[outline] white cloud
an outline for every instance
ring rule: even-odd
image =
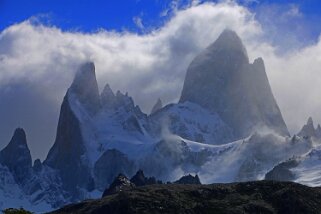
[[[285,12],[285,14],[283,15],[290,17],[302,17],[303,15],[300,10],[299,6],[295,4],[291,4],[289,10]]]
[[[142,18],[138,16],[134,16],[136,17],[133,17],[133,21],[138,28],[142,30],[145,28],[143,24]]]
[[[98,81],[101,89],[107,81],[114,90],[128,91],[143,110],[148,111],[159,96],[165,102],[175,102],[180,94],[187,66],[195,55],[215,40],[221,31],[228,27],[235,30],[242,38],[247,47],[251,59],[261,56],[265,59],[268,74],[274,92],[286,120],[291,128],[297,128],[310,113],[320,121],[321,115],[317,115],[317,110],[321,108],[321,102],[318,98],[317,88],[321,83],[321,75],[317,71],[321,64],[320,54],[321,50],[321,43],[303,49],[284,56],[275,55],[275,48],[264,41],[262,36],[264,32],[252,13],[245,8],[232,2],[215,4],[211,3],[193,4],[188,8],[177,10],[172,17],[163,27],[141,35],[129,32],[102,31],[90,34],[78,32],[64,32],[57,28],[33,24],[27,21],[14,25],[4,30],[0,35],[0,100],[6,100],[0,103],[0,136],[0,140],[2,147],[8,142],[13,130],[16,126],[23,126],[27,131],[29,138],[30,146],[34,156],[43,158],[46,154],[54,139],[59,108],[64,94],[71,81],[79,63],[86,60],[91,60],[95,62]]]

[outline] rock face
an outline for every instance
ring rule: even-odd
[[[161,99],[159,98],[153,107],[151,111],[151,115],[152,114],[161,109],[163,106]]]
[[[20,184],[27,179],[30,175],[32,167],[32,160],[29,148],[28,147],[26,139],[26,135],[23,129],[19,128],[17,129],[16,129],[12,138],[8,145],[0,152],[0,164],[7,167],[14,177],[14,178],[18,184]]]
[[[295,160],[289,160],[284,162],[283,162],[274,167],[273,169],[266,174],[265,179],[265,180],[269,180],[286,181],[292,181],[295,179],[295,175],[291,170],[291,168],[297,167],[299,163]]]
[[[301,137],[305,136],[314,137],[316,135],[315,131],[316,131],[314,127],[313,121],[311,117],[309,117],[307,122],[302,128],[298,134],[298,136],[303,136]]]
[[[315,131],[316,138],[321,139],[321,127],[319,123]]]
[[[125,175],[121,174],[119,174],[112,183],[109,187],[109,188],[105,190],[102,196],[103,197],[110,195],[115,194],[119,192],[129,190],[135,187],[136,186],[132,183],[130,181]]]
[[[230,30],[225,30],[214,43],[194,59],[188,68],[181,97],[179,102],[183,103],[187,101],[198,104],[208,110],[218,113],[221,118],[232,128],[236,137],[245,137],[252,133],[255,129],[262,127],[267,127],[282,135],[289,135],[288,131],[278,106],[273,96],[265,70],[264,63],[261,58],[256,59],[253,64],[250,64],[246,50],[237,34]]]
[[[111,109],[115,108],[116,101],[116,97],[109,85],[110,84],[106,84],[101,94],[101,99],[102,105],[104,108]]]
[[[79,102],[88,109],[88,112],[94,113],[98,110],[100,101],[97,84],[95,76],[94,65],[91,63],[87,63],[80,67],[71,86],[68,90],[65,96],[61,107],[57,131],[55,143],[49,152],[44,164],[49,166],[55,170],[59,171],[64,187],[69,192],[73,192],[76,196],[78,188],[91,189],[93,181],[88,163],[88,158],[86,155],[86,144],[81,127],[80,121],[72,107],[72,103]]]
[[[113,150],[108,150],[99,158],[95,164],[94,169],[95,184],[98,189],[102,191],[108,186],[119,173],[129,176],[133,176],[132,175],[135,171],[135,166],[133,162],[127,158],[125,154],[122,153],[115,149],[111,149]]]
[[[41,159],[37,159],[34,161],[33,170],[36,172],[40,172],[42,169],[42,164],[40,160]]]
[[[76,74],[73,82],[67,93],[71,93],[75,94],[80,102],[88,108],[88,110],[94,113],[99,109],[100,105],[100,98],[98,86],[95,73],[95,67],[93,62],[87,62],[80,66],[80,67]]]
[[[319,123],[316,129],[313,122],[313,119],[310,117],[309,116],[307,123],[305,124],[297,135],[301,137],[305,137],[312,138],[315,140],[321,140],[321,127]]]
[[[180,184],[201,184],[200,180],[197,174],[194,176],[190,174],[188,175],[186,175],[182,177],[178,180],[173,183]]]

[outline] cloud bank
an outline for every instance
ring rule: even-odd
[[[19,126],[26,128],[28,140],[33,157],[43,159],[46,155],[54,140],[60,105],[64,95],[72,80],[78,65],[84,61],[90,60],[95,62],[98,82],[101,89],[107,82],[115,90],[128,91],[135,101],[145,112],[149,112],[156,99],[161,98],[165,103],[176,102],[180,95],[187,66],[200,51],[213,42],[225,28],[231,28],[239,34],[247,47],[251,61],[258,57],[264,58],[271,85],[284,117],[290,129],[296,131],[306,119],[308,115],[312,115],[317,121],[321,121],[321,114],[317,114],[321,106],[321,99],[317,87],[321,85],[321,42],[281,55],[277,53],[277,49],[266,40],[266,30],[248,9],[233,2],[211,3],[198,4],[194,2],[189,7],[177,10],[165,25],[143,34],[138,34],[130,32],[117,32],[101,30],[95,33],[65,32],[54,26],[45,26],[35,22],[31,19],[11,26],[0,33],[0,147],[5,146],[9,141],[14,129]]]

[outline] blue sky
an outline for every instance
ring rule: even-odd
[[[90,0],[39,0],[22,1],[16,0],[2,0],[0,7],[0,17],[1,21],[0,28],[3,29],[11,24],[25,20],[32,16],[45,16],[45,20],[49,18],[51,24],[58,26],[65,30],[76,29],[81,31],[90,32],[94,31],[100,28],[120,30],[126,29],[133,30],[137,30],[136,26],[133,20],[134,17],[142,17],[149,26],[159,25],[161,20],[163,19],[160,14],[168,8],[170,7],[171,1],[169,0],[116,0],[118,1]]]
[[[14,23],[18,23],[33,16],[42,17],[41,20],[49,24],[57,26],[64,30],[74,30],[86,32],[94,32],[101,28],[117,30],[118,31],[127,30],[141,32],[141,30],[134,21],[135,17],[142,19],[144,26],[148,29],[152,29],[161,25],[167,20],[168,16],[163,16],[165,11],[170,10],[172,5],[177,3],[178,7],[182,7],[188,3],[188,0],[173,1],[173,0],[89,0],[11,0],[0,0],[0,31]],[[303,20],[316,21],[320,21],[321,15],[321,1],[317,0],[240,0],[237,2],[244,5],[251,10],[258,13],[259,18],[264,7],[271,6],[275,6],[285,9],[290,5],[297,5],[303,16],[300,20],[300,24]],[[319,32],[321,28],[317,26],[310,29],[312,34],[316,36]],[[277,16],[272,18],[278,19]]]

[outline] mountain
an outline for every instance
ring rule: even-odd
[[[136,186],[132,183],[130,181],[125,175],[121,174],[119,174],[111,184],[108,189],[105,190],[102,196],[103,197],[109,196],[110,195],[115,194],[119,192],[131,189],[135,187]]]
[[[275,166],[265,175],[265,179],[269,180],[288,181],[293,181],[301,183],[306,185],[313,186],[321,186],[321,167],[320,169],[321,161],[321,146],[320,142],[321,138],[321,129],[319,124],[316,129],[313,122],[313,120],[310,116],[305,124],[297,135],[293,136],[292,141],[298,141],[298,139],[303,139],[309,143],[311,148],[307,152],[300,155],[295,155],[279,163]]]
[[[81,105],[84,116],[89,117],[90,114],[95,114],[100,107],[100,97],[97,82],[95,75],[94,63],[85,63],[80,68],[77,73],[71,86],[68,90],[64,98],[61,108],[56,137],[53,147],[50,150],[44,164],[58,171],[59,172],[65,189],[78,196],[78,189],[83,188],[88,189],[92,188],[90,186],[93,181],[91,176],[90,167],[87,162],[86,149],[87,149],[81,122],[75,112],[75,108]]]
[[[22,183],[30,175],[32,167],[32,160],[31,156],[30,151],[27,144],[26,135],[23,129],[19,128],[17,129],[16,129],[12,138],[9,143],[4,149],[0,151],[0,164],[8,168],[9,170],[12,174],[15,180],[18,184]]]
[[[28,147],[25,131],[21,128],[17,128],[14,133],[8,145],[4,149],[0,151],[0,208],[17,207],[23,207],[34,211],[41,212],[48,210],[52,208],[47,202],[53,202],[60,206],[66,203],[66,201],[62,202],[60,198],[64,191],[58,187],[59,183],[52,179],[55,175],[55,172],[49,173],[47,172],[47,168],[42,166],[42,164],[38,159],[33,166],[32,165],[32,160],[29,148]],[[55,184],[58,188],[55,191]],[[54,199],[50,198],[50,194]]]
[[[137,186],[142,186],[156,184],[162,184],[162,181],[156,180],[156,178],[154,177],[146,177],[144,174],[143,170],[138,170],[134,176],[129,180]]]
[[[320,160],[321,154],[321,149],[319,145],[317,148],[313,148],[309,153],[298,156],[295,156],[287,160],[283,161],[274,167],[266,174],[265,179],[269,180],[288,181],[298,182],[299,183],[310,186],[321,186],[321,170],[320,166],[321,162]]]
[[[309,116],[307,123],[305,124],[297,135],[303,137],[313,138],[315,140],[320,141],[321,139],[321,127],[319,123],[316,129],[313,122],[313,119],[310,117]]]
[[[221,118],[232,130],[236,138],[246,137],[257,129],[266,127],[283,136],[288,136],[289,133],[273,94],[266,74],[263,59],[259,58],[254,60],[253,64],[249,63],[247,52],[241,40],[234,31],[229,30],[225,30],[218,38],[217,40],[196,57],[188,67],[181,96],[179,102],[184,103],[188,101],[197,104],[210,111],[218,114]]]
[[[129,94],[118,91],[114,92],[108,84],[99,92],[94,63],[88,62],[79,66],[74,79],[64,97],[61,106],[55,141],[44,161],[35,160],[33,165],[23,129],[17,129],[10,143],[0,153],[0,199],[16,201],[19,206],[33,207],[32,210],[42,212],[60,207],[69,203],[74,203],[90,198],[98,198],[113,182],[114,177],[120,174],[127,178],[132,177],[136,185],[156,183],[156,178],[166,182],[173,182],[188,174],[197,174],[197,178],[186,177],[183,182],[222,183],[264,179],[267,174],[281,163],[294,157],[303,158],[314,150],[318,150],[315,139],[299,135],[290,138],[285,124],[271,90],[265,71],[263,60],[259,59],[250,64],[244,45],[234,31],[226,30],[219,36],[217,40],[193,60],[188,68],[180,101],[163,106],[159,99],[150,115],[144,113]],[[312,128],[315,136],[321,135],[321,128]],[[312,130],[310,121],[304,130]],[[277,168],[275,174],[288,165]],[[7,208],[6,204],[0,204],[0,209]],[[315,155],[312,160],[318,162]]]
[[[195,176],[188,174],[190,175],[186,175],[182,177],[178,180],[173,183],[180,184],[201,184],[200,180],[197,174]]]
[[[320,138],[318,135],[318,128],[314,129],[313,121],[311,116],[298,134],[292,137],[292,141],[300,141],[300,139],[303,139],[310,144],[310,148],[301,154],[294,155],[291,157],[280,162],[276,165],[265,175],[265,179],[269,180],[288,181],[292,181],[296,182],[310,186],[321,186],[321,149]]]

